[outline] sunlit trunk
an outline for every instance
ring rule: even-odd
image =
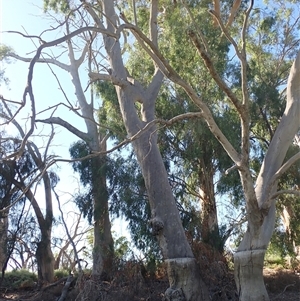
[[[234,255],[234,275],[240,301],[268,301],[269,299],[267,291],[264,282],[263,275],[264,257],[274,229],[275,223],[275,202],[269,210],[267,214],[263,217],[262,213],[259,209],[255,214],[255,210],[251,211],[251,216],[248,221],[248,227],[242,241],[239,246],[237,251]]]

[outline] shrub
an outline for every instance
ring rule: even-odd
[[[54,271],[54,276],[55,280],[58,280],[65,277],[68,277],[70,273],[69,270],[63,269],[58,269]]]
[[[14,270],[6,273],[2,283],[2,286],[6,288],[7,289],[24,289],[31,288],[35,286],[37,282],[37,276],[36,274],[24,269],[20,269],[22,270]]]

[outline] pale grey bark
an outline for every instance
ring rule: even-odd
[[[290,71],[287,87],[287,102],[285,111],[277,128],[269,147],[256,182],[255,194],[249,193],[245,194],[249,208],[248,211],[248,228],[235,256],[235,277],[240,297],[240,300],[270,300],[263,283],[262,274],[263,268],[262,264],[265,253],[273,232],[275,223],[275,199],[272,197],[277,190],[277,174],[282,165],[288,149],[300,127],[300,51]],[[258,294],[253,296],[251,291],[255,285]]]

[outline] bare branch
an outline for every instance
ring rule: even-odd
[[[36,122],[39,122],[49,124],[55,124],[60,125],[84,141],[88,141],[89,137],[88,134],[83,132],[79,130],[78,129],[59,117],[51,117],[46,119],[40,120],[36,120]]]
[[[243,107],[241,103],[233,91],[228,87],[224,81],[219,75],[214,66],[214,64],[211,59],[209,55],[202,45],[197,37],[196,33],[194,31],[190,30],[188,34],[197,50],[199,54],[203,60],[205,64],[212,77],[215,81],[221,90],[224,91],[236,108],[241,118],[244,118],[244,111]]]
[[[4,31],[4,33],[15,33],[20,35],[26,38],[30,38],[30,39],[34,38],[38,39],[41,44],[47,43],[39,36],[33,35],[26,35],[18,31]]]
[[[152,0],[151,3],[150,13],[149,24],[149,29],[150,39],[157,48],[158,46],[158,34],[157,23],[158,5],[158,0]]]
[[[300,152],[299,152],[293,156],[281,166],[279,170],[275,173],[271,181],[271,183],[274,183],[297,161],[300,159]]]
[[[114,75],[101,73],[89,72],[89,74],[88,74],[92,81],[102,80],[107,81],[114,83],[120,80],[117,80],[119,79],[113,77],[113,76]]]
[[[280,190],[278,191],[271,196],[270,199],[272,200],[276,199],[279,195],[286,194],[294,195],[299,196],[300,196],[300,191],[294,190]]]
[[[70,68],[70,66],[66,64],[62,63],[59,61],[55,59],[49,58],[39,58],[41,59],[37,59],[36,62],[41,63],[52,64],[57,66],[63,69],[64,70],[69,72]],[[28,58],[22,57],[14,53],[8,53],[8,56],[12,57],[20,61],[27,62],[31,62],[32,60],[32,58]]]
[[[219,18],[221,18],[220,3],[220,1],[218,0],[214,0],[214,10],[216,14]],[[215,18],[214,20],[214,24],[217,28],[218,22]]]
[[[135,0],[132,0],[133,11],[134,17],[134,23],[137,27],[137,24],[138,26],[137,21],[136,6]]]
[[[74,253],[78,266],[79,271],[80,275],[82,273],[82,269],[78,254],[76,247],[76,246],[73,239],[72,238],[68,229],[68,227],[64,218],[64,216],[63,212],[61,208],[60,200],[58,195],[56,192],[54,187],[52,187],[52,191],[53,191],[57,200],[58,206],[61,216],[63,224],[69,240],[73,248]]]

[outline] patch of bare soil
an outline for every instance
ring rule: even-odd
[[[139,271],[129,274],[129,271],[125,271],[110,281],[102,281],[96,282],[89,278],[84,279],[78,284],[71,285],[66,300],[71,301],[75,301],[80,293],[82,298],[76,300],[135,301],[159,301],[163,300],[163,294],[168,286],[168,282],[165,275],[158,277],[143,277]],[[281,269],[282,270],[265,269],[264,273],[266,285],[271,301],[296,301],[300,300],[300,275],[297,275],[294,271]],[[226,272],[222,264],[218,263],[212,266],[212,273],[208,273],[207,277],[213,301],[237,301],[238,299],[236,292],[232,273],[228,271]],[[1,290],[0,301],[6,301],[10,300],[21,301],[57,301],[63,289],[64,283],[58,283],[57,285],[45,287],[41,290],[33,288],[11,292]]]
[[[300,301],[300,274],[292,270],[286,269],[270,269],[266,268],[264,271],[264,275],[266,287],[269,293],[270,299],[272,301]]]

